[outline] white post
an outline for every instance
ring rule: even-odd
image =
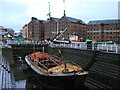
[[[106,47],[106,42],[105,45]]]
[[[97,50],[99,50],[99,45],[97,45]]]
[[[112,44],[111,46],[111,52],[112,50]]]
[[[114,41],[114,47],[116,45]]]
[[[66,46],[64,42],[64,48]]]
[[[101,48],[102,50],[104,46],[103,45],[102,43],[102,48]]]
[[[81,48],[81,43],[80,45],[80,50]]]
[[[92,46],[92,50],[94,50],[94,43]]]
[[[75,47],[76,49],[76,45],[75,43]]]
[[[44,51],[44,45],[43,47],[43,53]]]
[[[71,44],[71,49],[72,47],[72,42]]]
[[[87,43],[86,45],[86,50],[87,48]]]
[[[107,48],[107,53],[108,51],[108,46]]]
[[[116,53],[118,53],[118,49],[116,45]]]

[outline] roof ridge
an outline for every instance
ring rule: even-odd
[[[103,20],[91,20],[94,21],[107,21],[116,20],[120,20],[120,19],[105,19]],[[90,22],[90,21],[89,20],[89,22]]]
[[[90,21],[89,20],[88,25],[100,24],[104,23],[102,24],[111,24],[116,23],[120,23],[120,19],[110,19],[106,20],[96,20]]]

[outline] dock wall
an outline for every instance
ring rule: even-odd
[[[10,50],[3,48],[5,49],[0,48],[0,90],[3,89],[15,88],[14,75],[12,71],[11,70],[10,65],[14,64],[13,63],[12,55],[10,54],[12,54],[11,50]],[[10,58],[7,58],[8,57]]]
[[[93,89],[94,88],[96,88],[102,90],[114,90],[120,88],[119,84],[120,82],[120,54],[111,53],[99,52],[99,54],[97,58],[95,59],[97,60],[90,69],[89,72],[89,74],[87,78],[86,77],[85,85]],[[90,61],[93,55],[93,52],[95,51],[89,50],[72,49],[64,48],[59,48],[60,49],[62,53],[61,57],[66,60],[72,61],[76,63],[85,68]],[[50,48],[48,49],[48,53],[55,54],[59,56],[58,52],[58,48]]]
[[[34,52],[38,52],[36,51],[42,52],[46,52],[47,48],[47,45],[33,44],[26,44],[28,45],[24,44],[18,44],[20,45],[16,44],[11,45],[12,47],[12,51],[13,57],[14,59],[18,57],[25,57],[25,56]]]

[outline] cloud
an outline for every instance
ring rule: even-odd
[[[26,6],[23,4],[22,4],[15,2],[1,2],[0,5],[0,14],[1,12],[0,17],[0,25],[5,26],[3,27],[7,27],[16,28],[16,27],[20,30],[21,27],[18,28],[17,26],[22,23],[26,23],[24,21],[25,18],[23,18],[27,16],[28,15],[24,12],[26,12]]]

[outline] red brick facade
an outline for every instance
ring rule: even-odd
[[[28,25],[27,24],[23,26],[22,33],[22,37],[24,38],[28,38]]]
[[[52,17],[46,21],[45,25],[44,29],[45,28],[44,34],[44,38],[46,39],[50,39],[53,40],[57,34],[57,24],[58,18],[54,18]]]
[[[58,20],[58,31],[60,32],[65,30],[66,28],[66,30],[63,34],[60,39],[70,40],[70,35],[73,35],[78,36],[79,41],[82,37],[82,40],[85,40],[86,38],[86,24],[83,22],[81,20],[69,17],[63,16],[62,18]]]
[[[63,32],[63,33],[60,38],[57,39],[64,40],[70,40],[70,37],[73,36],[78,36],[78,40],[84,41],[88,38],[94,41],[100,42],[103,41],[107,41],[120,42],[120,21],[119,19],[113,20],[105,20],[91,21],[86,25],[82,20],[78,19],[77,19],[70,17],[63,16],[62,18],[58,19],[59,18],[54,18],[52,17],[45,22],[46,21],[39,20],[36,18],[32,18],[30,22],[28,24],[28,37],[32,39],[39,39],[39,40],[43,38],[45,39],[49,39],[53,40],[56,36],[58,33]],[[62,31],[66,30],[65,31],[65,32]]]
[[[45,38],[44,37],[44,21],[40,20],[39,20],[36,18],[32,17],[30,22],[28,24],[28,38],[36,40],[35,39],[37,39],[38,40],[39,38],[39,40]]]
[[[107,41],[120,42],[120,24],[119,20],[113,20],[115,21],[111,20],[106,20],[108,21],[104,20],[98,20],[100,21],[92,21],[88,23],[87,28],[87,38],[88,38],[95,41],[102,42],[100,41],[105,41],[106,42]],[[94,24],[92,23],[94,22]]]

